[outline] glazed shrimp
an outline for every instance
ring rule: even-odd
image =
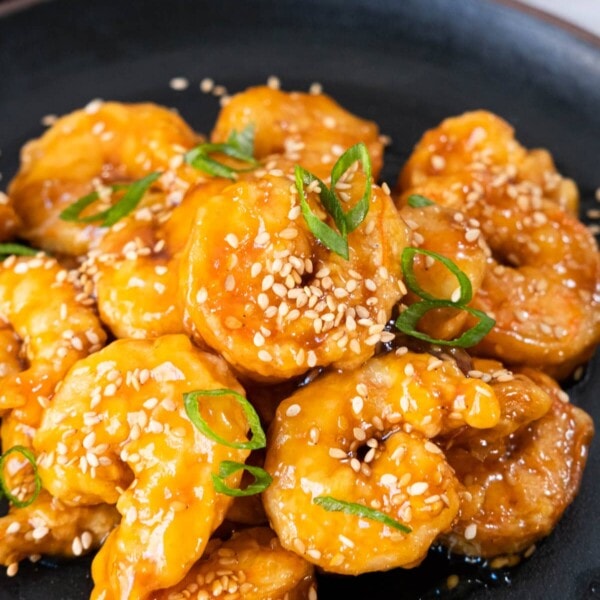
[[[198,143],[198,138],[178,115],[164,108],[151,104],[125,104],[94,101],[82,110],[76,111],[60,119],[41,137],[28,143],[23,149],[20,169],[9,187],[9,194],[22,221],[18,234],[40,248],[71,255],[82,255],[89,249],[90,243],[105,231],[97,225],[63,221],[59,216],[61,212],[80,198],[113,183],[128,183],[160,170],[163,174],[155,186],[164,192],[166,201],[179,198],[191,182],[201,178],[197,171],[182,161],[182,154]],[[99,212],[93,204],[81,216]]]
[[[403,172],[401,180],[418,184],[406,191],[401,200],[401,205],[412,192],[422,194],[440,204],[464,211],[473,221],[471,236],[483,235],[492,252],[484,280],[471,306],[486,312],[495,318],[496,326],[474,351],[514,365],[523,364],[538,368],[562,378],[590,357],[600,338],[600,256],[595,240],[587,228],[561,206],[570,202],[546,197],[544,187],[520,179],[519,165],[525,152],[511,137],[504,140],[513,153],[505,149],[505,157],[497,147],[493,131],[486,136],[475,132],[484,130],[485,122],[475,114],[445,121],[438,130],[426,134]],[[440,174],[432,175],[423,167],[424,155],[432,156],[433,147],[444,149],[443,159],[439,162]],[[478,153],[464,151],[473,135],[478,141]]]
[[[69,280],[68,272],[60,267],[55,259],[41,255],[31,258],[8,257],[0,266],[0,316],[11,325],[15,332],[24,343],[22,351],[26,368],[15,373],[13,364],[12,372],[3,376],[0,394],[0,413],[8,409],[21,406],[30,401],[44,405],[61,378],[75,361],[100,348],[105,341],[105,334],[86,294],[77,290]]]
[[[215,179],[199,185],[186,194],[180,204],[167,211],[163,210],[164,201],[152,203],[157,207],[157,213],[146,207],[141,208],[109,230],[94,246],[81,268],[83,280],[92,282],[102,320],[108,325],[117,338],[150,338],[173,333],[183,333],[183,311],[179,299],[179,267],[180,257],[192,228],[198,206],[205,198],[217,193],[231,182],[227,180]]]
[[[216,350],[236,369],[252,379],[277,381],[300,375],[312,367],[330,365],[346,369],[360,364],[374,354],[376,344],[388,335],[383,329],[404,289],[401,278],[399,258],[406,239],[406,229],[390,199],[380,188],[373,186],[368,214],[360,226],[349,235],[350,254],[347,261],[328,249],[314,237],[301,214],[297,190],[282,169],[274,169],[237,182],[200,205],[187,248],[182,258],[182,282],[186,331]],[[357,172],[344,184],[351,203],[362,196],[365,183],[364,174]],[[313,192],[307,196],[314,210],[321,212]]]
[[[546,394],[546,400],[534,403],[522,396],[515,398],[515,386],[510,395],[491,384],[501,401],[503,429],[511,434],[504,440],[486,440],[485,435],[480,441],[471,431],[468,438],[457,437],[446,451],[446,456],[468,493],[463,495],[459,519],[453,524],[452,531],[442,539],[454,552],[487,557],[521,552],[550,533],[578,491],[594,428],[591,418],[582,410],[569,403],[566,395],[549,376],[525,368],[524,373],[536,381],[529,380],[529,387],[540,384],[536,395]],[[536,412],[542,412],[545,405],[550,409],[537,419],[533,418]]]
[[[293,550],[327,571],[350,574],[416,565],[422,560],[434,539],[451,525],[459,510],[459,485],[441,451],[429,438],[462,426],[491,427],[498,423],[499,407],[493,391],[483,382],[465,377],[453,361],[442,361],[430,355],[407,353],[400,356],[393,354],[373,359],[352,373],[330,373],[301,389],[280,405],[270,430],[265,468],[273,477],[272,485],[263,493],[263,501],[272,526],[284,547]],[[411,533],[400,532],[367,517],[327,511],[314,500],[323,496],[376,509],[411,528]]]
[[[402,218],[410,228],[413,246],[435,252],[451,260],[469,278],[474,294],[480,289],[487,269],[487,260],[490,250],[481,236],[475,237],[469,234],[471,227],[468,220],[462,212],[436,205],[416,208],[405,206],[399,211]],[[413,271],[421,287],[435,297],[442,299],[451,299],[459,286],[457,279],[445,266],[431,258],[417,254],[413,262]],[[419,329],[436,339],[451,339],[457,337],[464,328],[469,313],[449,309],[436,309],[428,312],[419,320]],[[420,299],[410,291],[403,302],[410,304]]]
[[[47,488],[65,503],[77,505],[115,504],[124,519],[110,535],[93,562],[94,599],[146,599],[153,591],[177,584],[201,555],[212,531],[222,522],[232,498],[216,492],[211,478],[223,460],[244,461],[250,451],[226,446],[204,436],[189,420],[183,406],[183,393],[200,389],[228,389],[244,393],[221,358],[196,350],[184,335],[171,335],[153,340],[118,340],[90,357],[78,362],[66,376],[51,405],[34,440],[34,446],[39,453],[39,472]],[[244,440],[248,426],[242,407],[230,396],[212,398],[202,409],[203,416],[211,429],[226,439],[234,441]],[[239,483],[239,474],[234,474],[227,484]],[[59,460],[63,450],[69,461]]]
[[[251,124],[255,129],[254,149],[256,158],[263,159],[270,155],[283,155],[289,160],[297,163],[322,178],[327,177],[335,161],[345,150],[359,142],[366,143],[372,161],[374,177],[377,178],[382,166],[383,147],[376,124],[356,117],[344,109],[326,94],[287,93],[264,86],[251,88],[232,97],[220,113],[211,137],[214,142],[225,142],[233,131],[241,131]]]
[[[195,564],[185,578],[177,585],[152,596],[152,600],[172,600],[176,598],[196,598],[200,600],[222,595],[231,600],[316,600],[316,585],[313,566],[292,552],[283,549],[274,533],[268,527],[247,529],[237,532],[227,541],[215,539],[210,542],[203,557]]]

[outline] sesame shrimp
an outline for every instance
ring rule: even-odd
[[[399,213],[410,229],[413,246],[434,252],[450,259],[469,278],[474,294],[480,289],[486,272],[489,249],[481,236],[474,234],[472,226],[462,212],[437,205],[422,207],[403,206]],[[457,278],[444,266],[432,258],[417,254],[413,263],[413,271],[421,287],[433,296],[442,299],[452,299],[460,288]],[[457,337],[465,326],[469,314],[451,309],[436,309],[428,312],[419,320],[419,329],[436,339],[451,339]],[[413,292],[409,292],[403,302],[410,304],[420,299]]]
[[[329,365],[346,369],[359,365],[374,354],[376,344],[393,335],[383,331],[392,309],[403,293],[399,257],[406,241],[406,229],[390,199],[379,187],[373,185],[368,214],[360,226],[349,235],[349,260],[343,259],[317,240],[302,217],[297,192],[290,178],[280,169],[275,169],[229,186],[200,206],[187,248],[182,259],[182,272],[186,331],[219,352],[236,370],[253,379],[277,381],[299,375],[314,367]],[[343,185],[350,203],[364,192],[365,179],[360,171]],[[307,197],[314,211],[322,215],[312,187]]]
[[[330,373],[301,389],[279,405],[275,419],[270,429],[265,468],[273,477],[272,485],[263,493],[263,501],[272,526],[284,547],[294,551],[327,571],[349,574],[414,566],[422,560],[436,537],[450,527],[459,510],[459,484],[439,447],[430,440],[437,435],[463,427],[493,427],[499,420],[499,405],[491,388],[480,380],[465,377],[452,360],[443,361],[433,356],[408,352],[399,356],[393,353],[373,359],[351,373]],[[315,501],[320,497],[328,497],[374,509],[410,528],[410,534],[364,516],[327,511]]]
[[[263,159],[270,155],[284,155],[286,159],[295,162],[322,178],[327,177],[335,161],[345,150],[359,142],[366,143],[372,162],[374,175],[376,179],[382,167],[383,147],[376,124],[359,118],[350,113],[325,94],[289,93],[263,86],[250,88],[233,96],[221,111],[211,137],[214,142],[225,142],[233,131],[241,131],[251,124],[255,129],[254,145],[256,158]]]
[[[215,492],[211,477],[224,459],[244,463],[249,451],[217,443],[200,432],[188,418],[183,405],[183,393],[201,389],[226,389],[244,393],[221,358],[196,350],[184,335],[171,335],[152,340],[118,340],[74,366],[64,379],[52,402],[34,439],[40,474],[49,491],[68,505],[115,504],[123,517],[120,524],[109,536],[94,560],[91,572],[95,583],[92,599],[146,599],[153,591],[177,584],[201,555],[210,535],[223,519],[232,497]],[[202,406],[203,417],[210,428],[226,439],[244,441],[248,426],[242,407],[231,395],[215,397]],[[234,474],[227,482],[232,485],[239,483],[239,474]]]
[[[496,358],[513,365],[525,364],[563,378],[577,366],[587,360],[600,340],[600,255],[592,233],[567,210],[574,202],[555,191],[568,189],[556,181],[563,181],[556,173],[548,172],[542,184],[524,179],[520,166],[527,152],[512,138],[512,130],[504,123],[490,117],[468,114],[444,121],[439,128],[425,134],[402,173],[401,181],[407,189],[400,200],[402,205],[412,193],[421,194],[442,205],[463,211],[473,222],[473,231],[482,235],[492,252],[482,284],[472,303],[473,307],[486,312],[495,318],[496,326],[475,349],[475,353]],[[501,127],[504,137],[496,135],[494,127]],[[470,148],[472,137],[478,141]],[[503,144],[497,143],[496,137],[501,137]]]
[[[231,600],[317,600],[316,585],[313,566],[294,553],[283,549],[274,533],[266,527],[241,530],[226,541],[211,539],[204,555],[192,568],[184,579],[177,585],[153,595],[151,600],[172,600],[176,598],[195,598],[199,600],[207,600],[212,597],[222,595]]]
[[[594,428],[592,420],[584,411],[569,403],[566,393],[548,376],[530,369],[524,369],[522,374],[515,375],[515,381],[521,381],[520,390],[511,385],[503,390],[491,383],[502,405],[502,429],[509,434],[506,438],[495,439],[484,431],[481,438],[471,432],[468,437],[457,436],[446,451],[446,456],[466,490],[461,504],[460,517],[452,526],[452,532],[443,537],[443,542],[452,550],[463,554],[489,557],[525,551],[533,544],[550,533],[578,491]],[[525,381],[529,381],[529,399],[522,393],[528,389]],[[538,396],[538,402],[532,400],[531,395]],[[545,414],[536,416],[546,408]],[[532,395],[532,387],[538,388]],[[543,394],[547,398],[539,401]]]
[[[68,272],[59,265],[55,259],[40,255],[30,258],[9,256],[0,266],[0,316],[13,330],[2,329],[10,347],[15,347],[16,352],[8,362],[4,361],[0,400],[0,413],[11,408],[22,406],[29,402],[46,404],[56,385],[74,362],[101,347],[106,336],[86,294],[78,290],[70,280]],[[16,350],[18,344],[15,335],[23,342],[23,346]],[[17,361],[23,364],[17,371]]]
[[[164,173],[155,185],[164,192],[166,201],[171,194],[180,195],[192,181],[199,179],[197,171],[183,162],[182,155],[199,141],[197,135],[173,112],[153,104],[128,104],[94,101],[87,106],[60,119],[42,136],[24,146],[21,157],[21,168],[9,186],[9,194],[22,221],[18,234],[37,246],[50,251],[76,256],[85,254],[91,242],[103,233],[103,229],[96,224],[83,224],[61,220],[59,214],[79,199],[94,191],[99,191],[101,198],[110,184],[131,182],[157,171]],[[82,216],[96,212],[97,204],[82,212]]]
[[[192,228],[198,206],[206,198],[217,193],[230,182],[226,180],[215,179],[198,185],[185,195],[179,204],[163,211],[163,202],[156,202],[157,211],[142,207],[110,229],[94,246],[80,269],[84,279],[92,282],[101,317],[117,338],[150,338],[168,334],[183,332],[183,312],[179,296],[179,269],[180,257]]]

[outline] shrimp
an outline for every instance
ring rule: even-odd
[[[481,236],[475,238],[468,233],[470,229],[469,221],[462,212],[436,205],[416,208],[405,206],[400,210],[400,215],[410,228],[414,246],[437,253],[451,260],[469,278],[474,294],[481,287],[487,268],[487,260],[490,250]],[[451,299],[460,287],[456,278],[445,266],[431,258],[416,254],[413,264],[413,271],[421,287],[435,297],[442,299]],[[433,338],[442,339],[451,339],[457,337],[465,326],[469,314],[451,309],[436,309],[428,312],[419,321],[419,328]],[[414,293],[410,292],[404,302],[409,304],[419,300]]]
[[[444,121],[438,129],[426,133],[401,175],[402,184],[409,187],[400,200],[401,205],[411,193],[422,194],[442,205],[461,210],[473,220],[470,235],[484,237],[492,252],[482,284],[472,303],[472,307],[485,311],[496,319],[496,326],[473,351],[479,354],[497,358],[511,365],[525,364],[562,378],[590,357],[600,338],[600,255],[592,233],[567,210],[575,201],[550,196],[548,187],[523,179],[519,169],[527,154],[512,137],[512,130],[503,122],[484,113],[468,114]],[[545,177],[557,188],[555,173]],[[494,129],[500,127],[502,136]]]
[[[255,126],[254,147],[256,158],[263,159],[270,155],[283,155],[289,160],[297,163],[322,178],[327,177],[333,164],[344,151],[359,142],[366,143],[372,161],[374,177],[377,178],[382,166],[383,147],[376,124],[356,117],[344,109],[328,96],[324,94],[288,93],[264,86],[250,88],[232,97],[220,113],[211,137],[214,142],[225,142],[233,131],[241,131],[248,126]]]
[[[198,143],[198,136],[173,112],[153,104],[127,104],[94,101],[84,109],[76,111],[60,119],[41,137],[26,144],[22,152],[20,170],[9,186],[9,195],[22,222],[18,234],[36,246],[50,251],[76,256],[86,253],[92,241],[101,236],[104,230],[97,225],[68,222],[60,219],[60,213],[80,198],[96,190],[103,191],[108,184],[132,182],[158,170],[164,173],[155,185],[165,193],[165,201],[180,197],[190,183],[200,179],[197,171],[182,161],[182,154]],[[98,212],[91,207],[82,216]]]
[[[316,600],[316,585],[313,566],[292,552],[283,549],[274,533],[266,527],[237,531],[228,541],[214,539],[209,542],[205,554],[192,568],[185,578],[177,585],[153,595],[151,600],[174,600],[174,598],[196,598],[200,600],[207,600],[211,597],[223,594],[230,600]]]
[[[228,389],[244,393],[221,358],[196,350],[185,335],[171,335],[152,340],[117,340],[102,350],[74,365],[55,396],[34,439],[40,474],[50,492],[68,505],[115,504],[123,517],[119,525],[109,536],[93,562],[94,599],[146,599],[153,591],[174,585],[181,580],[192,565],[200,557],[212,531],[222,522],[232,498],[215,492],[211,477],[223,460],[244,461],[250,451],[220,444],[205,436],[191,422],[184,411],[183,393],[201,389]],[[248,425],[242,408],[231,395],[211,398],[212,403],[202,407],[203,416],[211,429],[227,440],[244,440]],[[228,486],[239,483],[238,473],[228,479]],[[68,461],[60,460],[63,450]]]
[[[471,431],[466,439],[459,435],[446,451],[446,457],[468,492],[464,494],[459,518],[453,525],[451,533],[443,536],[442,541],[452,550],[464,554],[488,557],[521,552],[550,533],[578,491],[594,428],[592,420],[584,411],[569,403],[567,396],[550,377],[530,369],[524,369],[523,374],[514,376],[520,379],[520,385],[510,385],[502,391],[495,383],[491,384],[502,404],[501,430],[495,433],[509,433],[507,438],[494,439],[484,430],[480,439]],[[526,397],[527,381],[529,388],[537,387],[538,402]]]
[[[91,280],[97,300],[100,316],[117,338],[150,338],[173,333],[183,333],[183,311],[179,299],[179,267],[180,257],[190,233],[198,206],[206,197],[217,193],[230,182],[222,179],[215,179],[198,185],[185,195],[180,203],[167,212],[162,209],[164,202],[158,201],[152,204],[159,208],[157,213],[143,206],[107,232],[90,251],[80,270],[84,283]]]
[[[26,369],[16,371],[18,356],[13,356],[9,372],[2,376],[2,384],[0,392],[0,413],[12,408],[22,406],[29,402],[46,404],[56,385],[74,362],[101,347],[106,336],[86,294],[78,290],[70,281],[68,272],[59,265],[55,259],[40,255],[32,258],[9,257],[0,266],[0,316],[13,327],[13,331],[3,330],[14,342],[14,333],[22,340]]]
[[[217,351],[237,370],[250,378],[265,381],[278,381],[300,375],[312,367],[330,365],[346,369],[359,365],[374,354],[376,344],[393,335],[383,331],[392,309],[403,293],[399,256],[407,238],[406,229],[390,199],[379,187],[373,185],[368,214],[360,226],[349,235],[349,260],[343,259],[317,240],[301,215],[297,191],[283,169],[274,169],[230,185],[219,194],[208,198],[200,207],[181,265],[185,326],[188,333]],[[361,197],[365,184],[364,174],[358,171],[343,183],[350,202]],[[308,200],[318,215],[321,211],[311,187]]]
[[[499,405],[491,388],[482,381],[465,377],[452,360],[443,361],[427,354],[406,353],[399,356],[393,353],[369,361],[362,367],[350,373],[330,373],[301,389],[279,405],[275,419],[270,429],[265,468],[273,477],[273,482],[263,494],[265,509],[283,547],[294,551],[325,570],[347,574],[414,566],[423,559],[434,539],[450,527],[458,512],[460,486],[438,446],[429,438],[463,427],[493,427],[499,420]],[[411,528],[410,534],[398,531],[367,517],[327,511],[314,500],[323,496],[375,509]]]

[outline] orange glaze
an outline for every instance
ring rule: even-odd
[[[17,357],[13,355],[11,366],[3,377],[0,392],[0,412],[32,402],[45,405],[55,386],[74,362],[101,347],[105,339],[105,334],[93,310],[89,305],[89,298],[71,283],[68,272],[59,265],[55,259],[41,255],[33,258],[8,258],[0,266],[0,317],[10,324],[19,338],[25,342],[21,352],[28,365],[24,370],[15,372]]]
[[[110,535],[94,560],[92,572],[95,585],[92,598],[107,600],[134,600],[147,598],[153,591],[176,584],[201,555],[212,531],[221,523],[231,502],[231,497],[215,493],[211,478],[223,460],[244,461],[250,451],[231,448],[208,439],[191,422],[183,409],[183,393],[195,390],[228,388],[244,393],[221,359],[195,349],[184,335],[172,335],[153,340],[119,340],[74,366],[56,394],[35,437],[35,447],[39,454],[39,471],[46,487],[64,502],[75,505],[115,504],[124,519]],[[202,414],[212,429],[231,441],[244,441],[248,423],[240,405],[230,396],[200,400]],[[237,473],[227,480],[234,487],[240,481]],[[68,460],[60,460],[63,451]]]
[[[277,168],[255,172],[254,177],[232,184],[200,206],[182,264],[181,274],[184,297],[186,331],[223,355],[237,370],[254,379],[278,381],[301,374],[313,367],[329,365],[347,369],[357,366],[374,354],[376,344],[388,334],[382,331],[404,289],[400,276],[399,256],[406,242],[406,230],[389,197],[374,185],[368,215],[361,225],[349,235],[350,259],[346,261],[321,244],[310,231],[300,212],[299,201],[289,168],[281,161]],[[364,189],[364,177],[360,171],[342,184],[349,198],[347,209],[361,196]],[[325,216],[317,203],[314,193],[309,193],[312,208]]]
[[[5,242],[13,239],[15,236],[20,225],[20,220],[16,212],[11,198],[2,192],[0,190],[0,242]]]
[[[22,223],[18,235],[49,251],[73,255],[83,255],[89,248],[91,242],[103,233],[103,229],[94,224],[81,224],[63,221],[59,217],[60,212],[83,196],[113,183],[125,183],[139,179],[157,170],[164,173],[155,186],[164,192],[167,203],[171,195],[180,196],[190,183],[202,178],[196,170],[182,162],[182,155],[198,143],[199,138],[178,115],[171,111],[153,104],[126,104],[97,101],[60,119],[41,137],[28,143],[22,150],[20,170],[9,186],[9,194]],[[83,212],[82,216],[96,213],[108,206],[97,201]]]
[[[216,596],[223,596],[231,600],[316,600],[316,584],[312,565],[295,554],[282,548],[275,534],[268,527],[247,529],[237,532],[227,541],[215,539],[211,540],[201,560],[195,564],[184,579],[174,587],[163,590],[152,596],[152,600],[171,600],[175,597],[206,599]]]
[[[400,215],[410,228],[412,236],[412,246],[437,253],[451,260],[469,278],[474,295],[478,291],[482,284],[487,268],[487,258],[490,250],[482,237],[473,235],[469,221],[462,212],[436,205],[417,208],[405,206],[400,209]],[[435,298],[451,300],[461,289],[456,277],[440,262],[417,253],[413,262],[413,271],[421,287]],[[436,339],[452,339],[458,336],[464,328],[468,317],[468,313],[451,309],[438,309],[427,312],[419,322],[419,329]],[[410,291],[403,303],[411,304],[422,299]]]
[[[514,140],[512,128],[491,114],[480,111],[445,120],[439,127],[425,133],[402,172],[400,183],[404,192],[398,203],[403,205],[411,193],[421,194],[442,205],[463,211],[473,222],[473,236],[479,231],[493,252],[484,279],[472,305],[496,318],[496,326],[474,351],[513,364],[524,364],[541,369],[562,378],[590,357],[600,338],[600,256],[594,237],[571,213],[577,203],[576,188],[557,174],[547,155],[540,151],[531,155]]]
[[[496,431],[476,433],[470,430],[467,436],[460,434],[451,441],[445,453],[457,476],[466,489],[462,497],[460,517],[452,526],[452,531],[441,539],[454,552],[487,557],[521,552],[550,533],[578,491],[594,429],[593,421],[584,411],[569,403],[567,396],[550,377],[530,369],[524,369],[522,374],[516,374],[514,381],[491,384],[502,404],[502,419]],[[498,366],[479,362],[478,366],[485,370]]]
[[[286,159],[298,164],[323,179],[329,176],[332,166],[343,152],[360,141],[366,143],[372,162],[373,174],[376,179],[382,167],[383,147],[376,124],[359,118],[350,113],[325,94],[289,93],[263,86],[250,88],[232,97],[220,113],[211,137],[214,142],[225,142],[233,131],[239,132],[249,125],[255,125],[255,157],[261,159],[273,154],[284,155]]]
[[[450,527],[459,509],[458,484],[440,449],[429,438],[465,426],[482,428],[495,426],[499,418],[498,400],[487,384],[464,376],[453,361],[443,361],[429,355],[406,353],[400,356],[392,354],[372,359],[353,373],[324,375],[280,404],[270,430],[265,467],[275,480],[262,496],[271,523],[284,547],[293,550],[327,571],[352,574],[419,564],[437,535]],[[375,521],[339,512],[330,512],[312,502],[316,496],[327,496],[377,509],[413,529],[408,535]]]

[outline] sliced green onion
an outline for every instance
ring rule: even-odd
[[[411,247],[407,247],[403,250],[401,259],[403,272],[406,285],[413,292],[424,300],[435,301],[442,300],[425,291],[418,283],[417,278],[414,272],[413,264],[415,255],[419,254],[430,257],[443,264],[457,279],[460,286],[460,297],[453,303],[459,305],[468,304],[472,298],[472,286],[469,278],[452,260],[436,252],[424,249]]]
[[[415,208],[419,208],[428,206],[435,205],[435,202],[428,198],[424,196],[417,194],[412,194],[408,197],[407,202],[408,206]]]
[[[21,244],[15,243],[0,243],[0,257],[7,257],[12,255],[21,256],[33,256],[37,255],[40,251]]]
[[[369,209],[369,202],[371,194],[371,181],[372,173],[370,157],[364,143],[359,143],[346,150],[339,158],[332,169],[331,176],[331,189],[332,195],[335,195],[335,187],[337,183],[342,176],[355,162],[360,161],[364,172],[366,181],[364,193],[360,200],[349,212],[345,214],[345,219],[348,232],[354,231],[365,219]]]
[[[59,216],[62,220],[83,223],[88,223],[99,222],[100,227],[110,227],[129,214],[137,207],[144,195],[155,181],[161,176],[161,172],[155,171],[141,179],[129,184],[117,184],[110,186],[113,192],[118,191],[125,190],[124,194],[118,202],[108,209],[85,217],[80,217],[81,212],[100,198],[98,192],[93,192],[81,198],[61,212]]]
[[[349,249],[347,240],[346,223],[341,207],[336,197],[332,195],[323,182],[300,166],[296,165],[295,170],[296,185],[299,195],[302,214],[311,232],[318,239],[327,247],[347,261],[349,258]],[[310,208],[305,195],[304,186],[315,180],[319,181],[321,202],[340,230],[341,235],[318,218]]]
[[[253,157],[254,147],[254,125],[250,124],[242,132],[233,131],[225,143],[203,143],[184,154],[184,160],[193,167],[210,175],[235,180],[238,172],[245,172],[253,169],[260,163]],[[210,157],[213,153],[219,153],[249,164],[250,168],[235,168],[224,164]]]
[[[23,446],[17,445],[5,451],[0,457],[0,488],[8,500],[15,506],[19,508],[23,508],[32,504],[38,497],[42,488],[42,482],[38,472],[35,456],[29,449]],[[31,497],[24,501],[13,495],[8,488],[4,475],[4,465],[7,458],[14,453],[19,453],[31,464],[34,474],[34,491]]]
[[[401,313],[395,323],[396,328],[406,334],[421,340],[435,344],[461,347],[466,348],[476,345],[491,331],[495,324],[495,320],[482,311],[447,300],[424,300],[411,305]],[[465,311],[478,318],[479,322],[456,338],[451,340],[444,340],[430,337],[416,329],[419,320],[429,311],[438,308],[452,308]]]
[[[261,426],[259,417],[254,408],[245,397],[231,389],[214,389],[212,390],[197,390],[189,392],[183,394],[184,404],[185,410],[188,417],[200,432],[201,432],[207,437],[223,445],[234,448],[241,449],[260,449],[266,447],[266,436]],[[252,433],[252,440],[241,442],[227,440],[212,430],[201,415],[199,408],[198,398],[203,396],[210,397],[231,396],[241,405],[249,424],[250,429]]]
[[[318,505],[330,512],[343,512],[347,514],[354,515],[383,523],[383,524],[408,534],[412,532],[411,528],[393,519],[384,513],[360,504],[342,501],[330,496],[318,496],[313,499],[313,503]]]
[[[219,466],[219,471],[218,475],[212,474],[213,485],[216,491],[229,496],[242,497],[254,495],[261,493],[268,488],[272,481],[272,478],[267,471],[259,467],[245,464],[233,461],[222,461]],[[254,478],[254,482],[249,485],[244,489],[230,488],[223,480],[239,470],[244,470],[249,472]]]
[[[339,157],[331,172],[331,185],[329,189],[322,180],[299,165],[295,166],[295,183],[300,199],[300,204],[303,216],[311,232],[318,239],[328,248],[346,260],[349,259],[348,233],[354,231],[364,220],[368,214],[372,185],[371,181],[372,173],[370,158],[366,147],[362,142],[351,147]],[[341,203],[336,194],[335,186],[344,173],[357,161],[361,162],[366,178],[365,190],[359,202],[345,214]],[[327,213],[332,219],[338,230],[337,232],[319,219],[310,208],[306,198],[304,186],[308,186],[314,181],[318,182],[320,190],[319,194],[320,202]]]

